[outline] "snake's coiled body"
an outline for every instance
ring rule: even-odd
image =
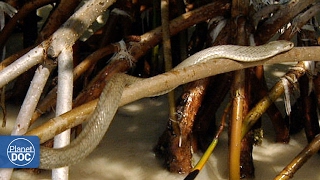
[[[78,162],[83,159],[93,151],[102,139],[108,128],[118,108],[118,107],[124,87],[142,79],[122,74],[116,74],[106,85],[100,97],[99,101],[95,110],[91,116],[86,126],[79,136],[67,146],[63,148],[56,149],[41,147],[40,152],[40,169],[51,169],[70,165]],[[187,67],[199,63],[205,62],[212,59],[219,58],[227,58],[244,62],[251,62],[266,59],[282,52],[290,50],[293,46],[293,43],[288,41],[274,41],[261,46],[247,46],[225,45],[212,47],[199,52],[191,56],[174,68],[175,70]]]

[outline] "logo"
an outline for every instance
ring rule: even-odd
[[[39,165],[40,160],[39,157],[40,144],[39,139],[37,136],[0,136],[0,140],[1,144],[0,149],[0,168],[37,168]]]

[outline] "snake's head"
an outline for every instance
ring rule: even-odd
[[[267,44],[272,46],[270,47],[272,47],[276,48],[279,53],[282,52],[288,51],[290,50],[294,47],[294,43],[290,41],[284,40],[279,40],[275,41],[272,41]]]

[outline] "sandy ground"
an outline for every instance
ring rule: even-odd
[[[166,126],[167,110],[166,95],[158,98],[146,98],[120,108],[117,114],[102,142],[94,152],[79,164],[70,167],[70,179],[87,179],[130,180],[142,180],[146,179],[151,180],[178,180],[182,179],[187,175],[172,174],[165,170],[162,165],[163,161],[156,158],[152,150],[153,147]],[[273,179],[279,171],[295,157],[304,147],[307,143],[303,132],[293,136],[289,144],[282,144],[274,143],[274,134],[267,117],[263,117],[263,123],[265,135],[262,145],[254,147],[254,151],[253,155],[256,173],[256,179]],[[228,165],[227,136],[226,131],[221,137],[218,145],[204,169],[197,177],[198,180],[228,179]],[[320,155],[315,155],[296,173],[293,179],[297,179],[301,180],[306,179],[320,179]],[[38,175],[32,175],[19,170],[14,172],[12,179],[51,179],[50,171],[46,171]],[[10,128],[13,124],[14,117],[17,113],[17,107],[11,107],[9,114],[11,121],[7,129],[1,129],[1,133],[8,133]],[[271,67],[276,73],[267,76],[277,76],[282,74],[278,68],[282,68],[282,66]],[[198,160],[200,153],[194,156],[194,163]]]

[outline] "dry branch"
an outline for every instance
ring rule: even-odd
[[[0,72],[0,87],[2,87],[6,84],[14,79],[18,76],[32,67],[42,62],[44,57],[48,56],[51,58],[56,58],[60,53],[63,49],[72,47],[75,42],[83,33],[95,20],[98,16],[108,8],[115,0],[106,2],[99,0],[92,0],[88,1],[64,23],[62,27],[57,30],[49,39],[44,41],[39,45],[31,50],[29,52],[1,71]]]
[[[0,34],[0,49],[2,49],[10,36],[10,35],[16,26],[18,22],[22,20],[31,12],[47,4],[55,2],[57,0],[34,0],[27,2],[18,12],[15,16],[13,16],[3,29]]]
[[[275,12],[273,16],[266,20],[262,25],[258,27],[256,31],[255,38],[257,44],[263,44],[266,42],[278,32],[284,25],[288,23],[298,14],[313,3],[316,1],[314,0],[305,0],[303,1],[290,1],[287,5],[283,6],[281,6],[279,10]]]
[[[276,100],[284,93],[284,86],[282,82],[283,81],[279,81],[273,87],[268,94],[257,103],[254,108],[251,109],[248,113],[244,119],[242,128],[242,132],[241,137],[243,138],[245,135],[256,122],[261,116],[269,107]],[[296,65],[296,67],[300,67],[301,70],[290,70],[290,71],[286,73],[285,77],[289,77],[292,79],[299,79],[305,72],[304,68],[304,64],[301,62]]]
[[[46,24],[45,25],[39,34],[37,41],[37,42],[41,42],[46,39],[51,35],[73,14],[75,9],[79,4],[82,1],[78,0],[71,1],[69,0],[61,0],[57,6],[47,20]]]
[[[73,77],[74,81],[78,79],[85,72],[99,60],[104,57],[115,52],[116,47],[114,45],[110,45],[100,49],[94,52],[82,61],[79,65],[75,67],[73,73]],[[44,113],[49,110],[54,106],[56,102],[56,98],[57,94],[56,95],[57,90],[57,86],[55,86],[42,101],[38,104],[37,109],[34,113],[32,119],[32,123],[40,116]],[[77,102],[76,105],[74,106],[77,106]],[[96,98],[98,97],[97,95]]]
[[[303,165],[309,158],[317,152],[319,151],[320,147],[320,135],[317,135],[292,161],[273,179],[276,180],[286,180],[292,178],[294,175]]]
[[[125,88],[120,104],[122,106],[131,102],[135,101],[144,97],[148,97],[159,92],[163,92],[168,89],[171,89],[177,86],[206,77],[231,71],[252,67],[259,65],[273,64],[282,62],[307,61],[309,60],[320,61],[320,47],[300,47],[298,48],[294,48],[290,51],[262,61],[256,62],[244,63],[236,62],[232,60],[224,59],[217,59],[200,64],[178,70],[170,71],[166,73],[142,80],[131,85]],[[53,119],[36,129],[32,130],[27,133],[29,135],[36,135],[44,142],[52,138],[54,135],[74,126],[82,123],[85,118],[92,112],[96,105],[97,100],[93,100],[70,111],[59,117]]]

